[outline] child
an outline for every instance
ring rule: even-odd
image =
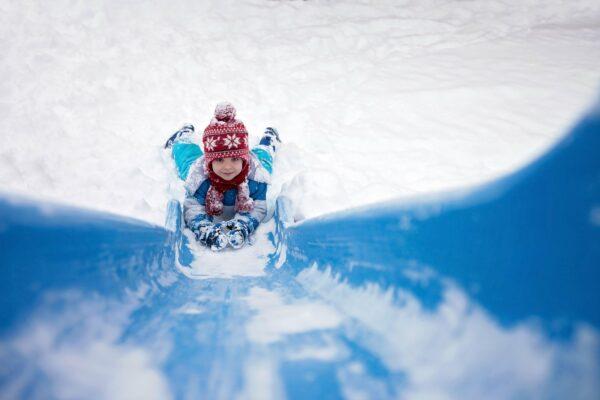
[[[169,139],[164,147],[172,147],[172,156],[175,162],[179,176],[185,182],[186,196],[184,203],[184,219],[186,224],[194,233],[198,241],[214,251],[220,251],[228,245],[236,249],[242,247],[267,215],[266,194],[272,171],[273,158],[276,150],[276,142],[280,142],[277,130],[268,127],[258,146],[249,151],[248,142],[248,134],[243,123],[235,118],[236,111],[233,105],[225,102],[217,105],[214,117],[204,131],[202,140],[204,152],[189,139],[195,130],[192,125],[186,125]]]

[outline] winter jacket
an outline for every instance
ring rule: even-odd
[[[220,222],[229,220],[239,216],[234,210],[237,189],[233,189],[227,190],[224,194],[223,205],[223,213],[218,216],[211,216],[205,213],[205,197],[211,185],[210,181],[204,171],[204,158],[203,156],[196,160],[192,165],[185,181],[186,197],[184,204],[184,220],[188,226],[203,220],[207,220],[213,222]],[[264,220],[267,213],[267,203],[266,199],[268,186],[270,182],[270,174],[261,163],[253,152],[250,152],[250,169],[248,175],[248,184],[250,192],[250,196],[254,201],[254,209],[248,214],[243,214],[253,222],[253,231]]]

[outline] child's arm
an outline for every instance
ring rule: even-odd
[[[240,248],[256,230],[265,217],[267,212],[266,193],[268,187],[266,183],[257,183],[255,188],[251,191],[250,195],[254,202],[254,206],[252,212],[237,212],[233,219],[227,222],[226,225],[230,230],[228,233],[229,242],[233,248]]]
[[[216,224],[213,222],[213,218],[206,213],[204,201],[208,186],[203,184],[193,196],[187,194],[184,204],[184,220],[186,224],[195,235],[199,242],[213,250],[220,250],[227,246],[227,237],[223,231],[220,223]]]
[[[205,206],[200,203],[196,197],[187,195],[184,204],[184,220],[187,226],[193,231],[197,231],[201,226],[213,223],[212,222],[212,218],[206,214],[205,210]]]
[[[196,192],[193,195],[187,194],[183,205],[184,213],[184,220],[187,226],[193,231],[197,230],[202,225],[213,223],[212,217],[208,215],[205,210],[205,199],[209,184],[206,180],[200,186]]]

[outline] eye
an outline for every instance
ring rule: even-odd
[[[238,157],[233,157],[232,160],[234,162],[240,161],[242,159]]]
[[[225,160],[222,158],[218,158],[213,161],[220,163],[221,163]]]

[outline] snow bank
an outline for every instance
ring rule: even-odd
[[[162,224],[168,198],[182,193],[159,147],[172,131],[189,121],[201,128],[208,122],[216,102],[232,100],[254,138],[268,125],[278,126],[284,141],[277,166],[276,181],[294,181],[300,218],[398,196],[465,185],[492,177],[519,165],[551,144],[590,100],[598,86],[597,61],[600,55],[600,3],[591,0],[573,1],[478,2],[316,1],[307,2],[247,0],[243,1],[173,1],[148,4],[141,2],[34,2],[6,1],[0,5],[0,45],[2,49],[0,95],[0,190],[42,197],[124,214]]]

